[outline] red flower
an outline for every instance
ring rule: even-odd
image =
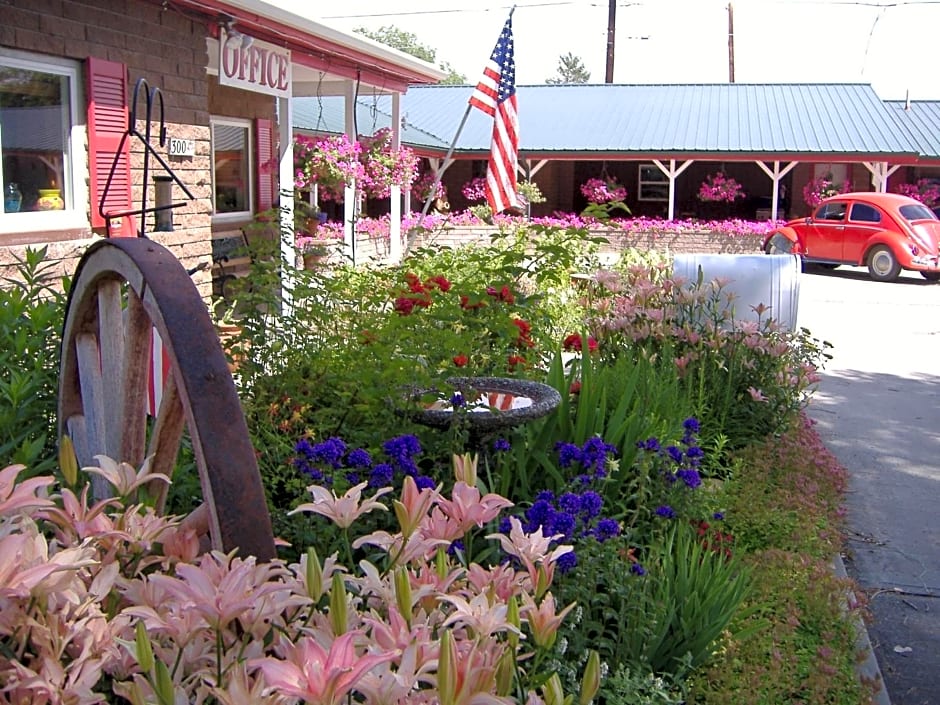
[[[510,355],[507,360],[508,365],[510,371],[514,371],[518,367],[525,367],[527,361],[523,356],[517,355]]]
[[[519,333],[515,343],[520,347],[527,347],[531,348],[535,346],[534,341],[530,338],[531,325],[527,322],[521,319],[513,319],[511,323],[518,328]]]
[[[415,303],[414,299],[402,296],[395,299],[393,306],[395,311],[402,315],[409,315],[412,313]]]
[[[576,395],[580,394],[581,389],[582,385],[581,381],[577,380],[570,385],[569,394]]]
[[[408,315],[412,313],[415,307],[424,308],[428,308],[432,303],[432,299],[429,293],[425,291],[413,296],[406,295],[402,295],[396,298],[393,304],[394,310],[402,315]]]
[[[515,303],[515,299],[514,295],[508,286],[504,285],[498,290],[493,287],[486,287],[486,293],[500,301],[509,304]]]
[[[465,295],[460,295],[460,305],[462,309],[469,310],[479,309],[486,306],[486,302],[481,300],[471,303],[469,297]]]
[[[468,359],[466,355],[460,354],[453,357],[452,360],[455,366],[459,367],[463,367],[467,365]]]
[[[439,290],[445,293],[449,291],[452,285],[450,281],[440,274],[429,278],[424,284],[429,288],[431,288],[432,284],[437,286]]]
[[[405,276],[406,282],[410,291],[414,293],[420,293],[425,291],[424,285],[416,274],[408,272]]]
[[[563,349],[566,351],[574,351],[581,352],[583,348],[583,344],[582,337],[578,334],[571,334],[563,339]],[[589,352],[593,352],[597,350],[598,346],[597,342],[594,338],[589,336],[588,339],[588,348]]]

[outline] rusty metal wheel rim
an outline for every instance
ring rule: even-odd
[[[275,556],[273,534],[257,463],[231,374],[206,307],[192,281],[174,255],[160,245],[147,239],[108,239],[92,245],[79,263],[73,281],[63,328],[58,407],[59,433],[72,436],[81,465],[92,465],[94,455],[101,454],[139,466],[147,455],[154,455],[153,471],[164,472],[175,462],[185,427],[190,434],[204,500],[197,522],[205,522],[213,548],[267,560]],[[169,360],[168,378],[149,444],[146,448],[149,333],[151,326],[159,333]]]

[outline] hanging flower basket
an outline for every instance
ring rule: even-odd
[[[581,185],[580,190],[589,203],[601,205],[616,202],[624,202],[627,197],[627,190],[618,182],[616,178],[610,176],[603,178],[593,178],[589,179]]]
[[[703,202],[722,203],[730,203],[736,200],[745,198],[745,193],[741,185],[734,179],[727,176],[720,171],[713,174],[709,174],[701,185],[698,194],[698,199]]]
[[[437,179],[437,172],[433,170],[429,170],[418,176],[411,186],[412,197],[422,205],[432,194],[432,188],[434,188],[432,201],[437,205],[438,201],[441,205],[447,206],[448,197],[446,188],[442,182]],[[435,189],[435,180],[437,183]]]
[[[919,180],[914,184],[903,183],[896,186],[893,190],[896,193],[910,197],[921,202],[929,208],[932,208],[940,204],[940,185],[929,179],[924,178]]]
[[[809,206],[814,207],[826,198],[851,191],[853,186],[850,181],[846,180],[840,187],[835,184],[831,172],[827,175],[815,178],[808,182],[803,189],[803,196],[804,200]]]
[[[476,177],[463,184],[461,189],[461,193],[468,202],[473,203],[483,203],[486,199],[486,181],[485,177]]]
[[[392,148],[391,131],[387,128],[383,128],[374,133],[371,137],[362,138],[360,158],[363,168],[360,185],[362,190],[367,196],[375,198],[389,198],[392,186],[396,185],[407,191],[416,179],[418,162],[416,155],[410,148],[403,146],[396,150]]]
[[[363,163],[359,160],[362,149],[360,143],[350,141],[346,134],[313,138],[301,135],[295,137],[294,150],[295,172],[295,189],[307,189],[317,185],[319,198],[326,200],[341,200],[345,188],[350,181],[361,179],[364,173]]]

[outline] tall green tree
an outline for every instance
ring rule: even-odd
[[[388,25],[372,31],[364,27],[357,27],[353,31],[376,41],[409,54],[433,64],[437,64],[440,69],[449,75],[441,82],[445,84],[463,84],[467,82],[466,77],[453,69],[449,62],[444,61],[438,62],[436,50],[420,42],[415,34],[400,29],[394,26]]]
[[[557,75],[546,79],[546,84],[560,84],[569,83],[584,84],[589,82],[590,74],[580,57],[576,56],[570,53],[559,56],[559,63],[557,69]]]

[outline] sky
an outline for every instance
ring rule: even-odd
[[[940,0],[732,0],[734,75],[735,83],[826,82],[871,84],[881,99],[940,99]],[[614,83],[724,83],[730,79],[728,0],[617,0],[614,42]],[[266,0],[288,10],[347,32],[359,26],[374,30],[391,25],[414,34],[420,43],[436,51],[437,62],[447,62],[471,83],[478,81],[512,5],[489,0],[348,0],[342,3],[313,3],[308,0]],[[570,53],[580,58],[590,74],[590,83],[604,83],[607,57],[608,0],[518,0],[513,16],[517,84],[541,84],[556,74],[560,56]]]

